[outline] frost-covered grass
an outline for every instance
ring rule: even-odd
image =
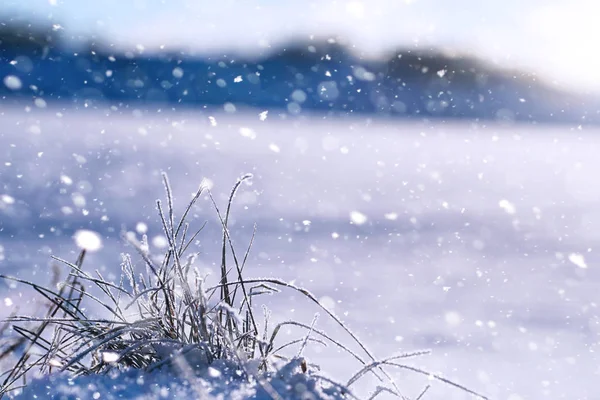
[[[1,275],[4,279],[29,286],[47,301],[48,309],[44,316],[12,316],[7,319],[17,336],[5,342],[0,357],[5,358],[12,352],[20,354],[12,368],[2,374],[0,397],[17,394],[24,388],[24,396],[70,395],[79,398],[94,398],[101,393],[118,398],[194,396],[198,398],[220,395],[241,398],[356,398],[352,391],[366,375],[373,375],[380,383],[371,390],[371,399],[385,392],[404,399],[401,386],[394,381],[386,368],[399,368],[428,376],[480,398],[485,397],[447,379],[407,364],[405,360],[429,353],[425,351],[408,352],[378,359],[356,335],[334,313],[324,306],[307,290],[277,278],[246,278],[247,263],[256,230],[242,254],[236,250],[228,228],[232,202],[240,186],[250,175],[240,178],[231,191],[225,211],[221,212],[212,196],[208,193],[222,227],[220,274],[217,284],[210,286],[194,264],[199,254],[191,251],[204,226],[192,230],[186,218],[206,190],[201,185],[179,218],[176,218],[172,191],[167,175],[163,174],[167,200],[166,208],[160,200],[155,203],[169,248],[161,258],[150,253],[147,236],[139,240],[133,235],[123,235],[141,259],[143,272],[136,271],[136,264],[130,255],[123,255],[120,278],[116,283],[104,277],[100,271],[85,271],[86,241],[81,239],[82,252],[74,263],[55,257],[70,270],[65,281],[46,287],[19,278]],[[270,324],[270,312],[264,307],[261,315],[257,314],[256,297],[277,292],[289,290],[300,294],[307,302],[316,304],[324,314],[338,325],[360,352],[355,351],[341,339],[317,329],[318,313],[310,323],[293,320]],[[334,346],[357,362],[357,371],[345,382],[335,382],[320,373],[318,368],[303,357],[305,347],[314,346]],[[288,326],[300,327],[306,334],[289,341],[280,342],[279,333]],[[87,306],[89,302],[105,311],[106,317],[93,316]],[[28,378],[41,375],[47,378],[28,384]],[[151,386],[145,384],[144,376],[151,377]],[[418,399],[428,392],[426,386]],[[94,380],[102,375],[108,380]],[[100,292],[97,296],[90,288]]]

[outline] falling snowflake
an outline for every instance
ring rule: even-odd
[[[367,216],[362,213],[358,211],[352,211],[350,214],[350,218],[352,223],[356,225],[362,225],[367,222]]]
[[[6,204],[13,204],[15,203],[15,199],[11,196],[6,194],[4,194],[0,196],[0,200]]]
[[[254,139],[256,138],[256,134],[255,131],[250,128],[246,127],[241,127],[239,130],[240,135],[247,138]]]
[[[462,322],[462,318],[460,314],[457,312],[453,311],[450,311],[446,312],[444,317],[445,321],[449,326],[454,327],[458,326]]]
[[[388,220],[392,220],[393,221],[398,219],[398,214],[394,212],[389,212],[391,213],[387,213],[383,216]]]
[[[183,69],[179,67],[175,67],[172,71],[172,75],[177,79],[181,79],[184,75],[184,73]]]
[[[155,236],[152,240],[152,245],[159,249],[163,249],[169,246],[168,241],[164,236],[158,235],[159,236]]]
[[[66,185],[72,185],[73,183],[73,179],[68,176],[63,174],[60,177],[61,184],[62,183]]]
[[[74,238],[77,246],[82,249],[93,252],[99,250],[102,246],[102,240],[99,234],[93,231],[89,230],[79,230],[75,233]]]
[[[269,149],[274,152],[279,154],[280,150],[279,146],[273,143],[272,142],[269,146]]]
[[[136,230],[139,234],[143,234],[147,233],[148,229],[148,225],[143,222],[138,222],[136,225]]]
[[[511,214],[515,214],[516,212],[516,208],[514,204],[509,201],[505,199],[499,201],[499,205],[506,213]]]
[[[578,267],[583,269],[587,269],[589,267],[588,266],[583,255],[578,253],[571,253],[568,257],[569,261],[571,262]]]
[[[3,81],[5,86],[10,90],[16,91],[22,88],[22,82],[19,77],[13,75],[9,75],[5,77]]]

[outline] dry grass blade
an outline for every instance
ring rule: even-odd
[[[427,392],[430,388],[432,386],[428,385],[422,390],[422,391],[419,395],[415,400],[422,400]]]
[[[50,324],[47,322],[43,322],[38,328],[34,334],[29,338],[29,342],[16,364],[5,379],[0,389],[0,398],[2,396],[12,389],[13,384],[22,377],[25,377],[26,374],[33,366],[27,367],[26,363],[30,356],[30,352],[35,345],[37,345],[45,330]],[[54,317],[58,311],[62,308],[64,309],[62,300],[69,300],[69,304],[71,299],[65,299],[63,296],[65,291],[65,287],[61,287],[59,291],[56,295],[59,300],[58,302],[54,302],[48,311],[47,316],[50,318]],[[24,283],[29,285],[39,292],[50,291],[27,281],[0,275],[3,279],[10,279]],[[80,267],[82,264],[85,257],[85,249],[80,254],[77,260],[76,265]],[[74,283],[76,279],[70,276],[70,282]]]
[[[381,365],[392,365],[391,362],[400,359],[409,358],[431,354],[429,350],[424,350],[389,357],[385,359],[379,360],[366,365],[353,376],[349,380],[346,385],[348,388],[352,385],[368,372],[373,369]]]
[[[416,373],[421,374],[434,379],[461,390],[480,399],[485,400],[489,400],[489,398],[462,385],[452,381],[439,375],[430,373],[424,370],[414,367],[406,365],[394,363],[390,362],[389,365],[399,368],[409,370]]]
[[[301,357],[303,352],[306,347],[307,343],[309,342],[310,336],[313,331],[319,316],[318,312],[313,318],[313,320],[308,331],[305,336],[302,342],[302,344],[296,356],[296,358],[300,358]]]
[[[312,332],[320,336],[329,342],[333,344],[345,352],[350,355],[362,365],[367,365],[366,361],[364,360],[347,346],[346,346],[339,341],[326,334],[326,333],[319,330],[313,328]],[[278,333],[283,326],[290,325],[300,327],[309,330],[312,328],[305,324],[295,321],[285,321],[276,325],[272,332],[271,337],[268,343],[266,354],[273,354],[272,348],[273,348],[274,341]],[[380,381],[384,381],[376,372],[371,370],[371,371]]]
[[[272,350],[271,354],[276,354],[282,350],[290,346],[292,346],[299,343],[304,343],[305,339],[306,338],[302,338],[298,339],[295,339],[288,342],[273,350]],[[317,338],[313,338],[312,337],[308,338],[309,343],[310,342],[319,344],[323,346],[323,347],[327,347],[327,343],[324,341]]]
[[[374,399],[381,394],[386,393],[388,393],[396,397],[401,397],[399,394],[389,388],[380,386],[378,386],[368,399],[368,400],[372,400]]]
[[[282,287],[289,288],[302,294],[311,301],[316,304],[351,337],[372,361],[376,361],[376,360],[372,353],[368,350],[364,344],[338,317],[325,307],[307,290],[299,287],[287,282],[278,279],[268,278],[261,279],[247,279],[242,282],[248,284],[268,283]],[[386,371],[378,367],[382,373],[390,382],[399,393],[400,391],[393,379]],[[226,284],[221,284],[209,289],[210,290],[223,286],[241,284],[241,282],[230,282]],[[359,358],[364,365],[366,363]]]

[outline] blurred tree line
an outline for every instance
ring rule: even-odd
[[[51,47],[55,47],[59,45],[62,39],[60,29],[60,25],[37,21],[33,22],[19,17],[0,15],[0,49],[4,50],[9,49],[19,49],[29,51],[33,51]]]

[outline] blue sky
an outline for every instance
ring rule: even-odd
[[[600,13],[600,1],[593,0],[319,0],[40,0],[2,0],[4,9],[14,10],[61,23],[67,31],[77,34],[95,33],[118,45],[143,45],[150,49],[162,45],[215,51],[222,48],[248,52],[283,42],[288,38],[340,34],[362,51],[376,54],[399,45],[438,47],[461,52],[469,52],[506,67],[523,67],[537,72],[546,79],[556,81],[559,85],[600,92],[600,55],[596,54],[597,40],[600,36],[600,25],[595,22]]]

